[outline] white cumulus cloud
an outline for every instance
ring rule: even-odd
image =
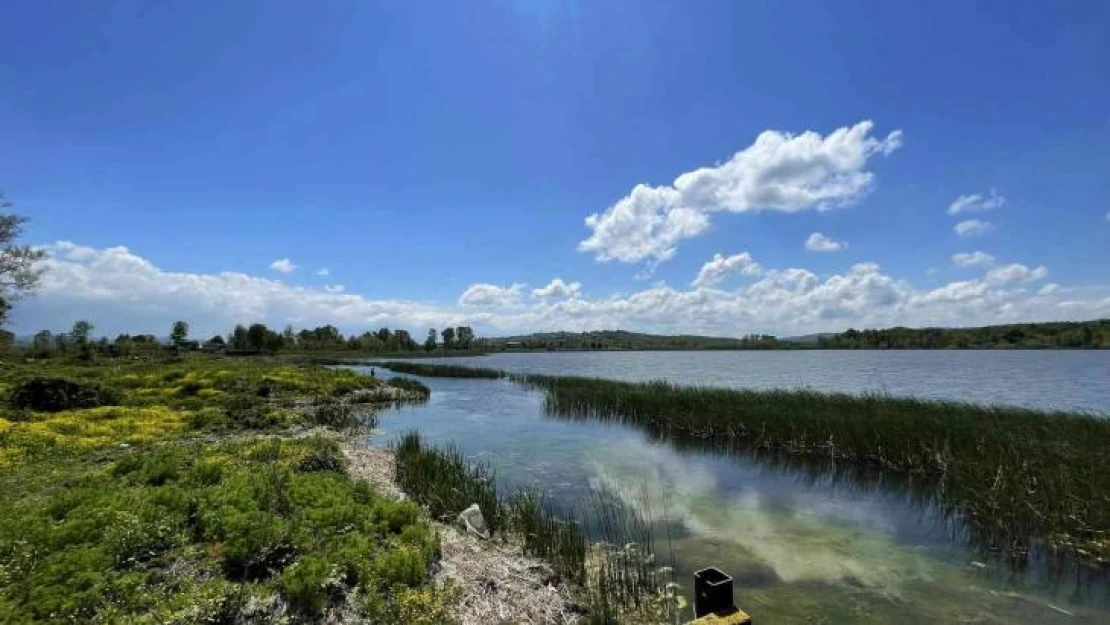
[[[532,291],[533,298],[546,299],[556,297],[574,298],[580,295],[582,283],[576,281],[568,283],[559,278],[555,278],[545,286]]]
[[[469,286],[460,296],[458,302],[462,306],[492,308],[510,306],[518,303],[524,286],[518,283],[505,287],[484,283],[476,283]]]
[[[814,252],[834,252],[839,251],[846,247],[845,242],[837,241],[819,232],[813,232],[807,239],[805,243],[805,249]]]
[[[324,285],[324,290],[329,293],[341,293],[345,291],[345,286],[338,284]]]
[[[992,223],[976,219],[971,219],[957,223],[953,229],[956,234],[962,237],[969,237],[983,235],[994,229]]]
[[[661,283],[627,294],[612,294],[594,298],[522,298],[524,285],[473,284],[456,304],[442,305],[399,299],[372,299],[358,294],[290,285],[278,280],[233,272],[205,274],[166,271],[125,247],[96,248],[61,242],[44,247],[50,253],[37,295],[20,302],[13,310],[11,330],[26,335],[42,329],[64,330],[83,317],[107,334],[145,332],[164,334],[175,319],[187,319],[198,336],[227,332],[236,323],[262,322],[273,327],[311,327],[331,323],[350,333],[388,326],[422,334],[430,327],[468,325],[484,336],[540,331],[616,328],[672,334],[687,333],[738,336],[754,331],[790,335],[857,327],[976,325],[1006,322],[1110,317],[1110,289],[1104,287],[1042,289],[1032,293],[1027,285],[1046,276],[1047,269],[1008,265],[980,279],[952,282],[927,291],[886,272],[874,263],[859,263],[842,272],[822,277],[804,268],[765,269],[754,281],[739,289],[677,288]]]
[[[952,202],[947,210],[948,214],[953,215],[970,212],[979,212],[992,210],[1003,206],[1005,202],[1005,198],[997,194],[997,189],[991,188],[989,195],[985,196],[981,194],[962,195]]]
[[[319,276],[329,276],[330,272],[328,268],[321,268],[316,271],[316,275]]]
[[[762,272],[762,268],[747,251],[730,256],[726,257],[720,253],[716,253],[713,258],[702,266],[691,285],[696,288],[712,287],[731,275],[737,274],[745,276],[759,276]]]
[[[991,265],[995,260],[993,256],[981,251],[975,251],[968,253],[958,253],[951,256],[951,261],[956,265],[963,267],[969,267],[983,265]]]
[[[868,160],[874,155],[888,155],[902,145],[902,133],[897,129],[881,139],[870,135],[874,125],[871,121],[863,121],[853,126],[836,129],[826,136],[810,131],[799,134],[770,130],[762,132],[752,145],[738,152],[723,163],[680,174],[671,185],[655,186],[640,184],[604,212],[588,216],[585,222],[592,234],[578,245],[579,251],[593,253],[598,261],[640,262],[647,259],[657,263],[671,259],[679,241],[703,234],[710,226],[709,213],[720,211],[739,213],[763,210],[794,212],[810,209],[824,209],[850,204],[870,190],[874,183],[874,174],[867,170]]]
[[[298,266],[293,263],[287,257],[273,261],[270,265],[270,269],[282,273],[292,273]]]
[[[1047,267],[1041,266],[1031,269],[1023,264],[1015,263],[1006,265],[998,267],[988,272],[985,279],[988,284],[1003,285],[1015,282],[1033,282],[1042,279],[1048,275]]]

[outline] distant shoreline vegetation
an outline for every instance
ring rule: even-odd
[[[658,335],[615,330],[609,331],[536,333],[527,335],[477,340],[475,346],[493,351],[721,350],[842,349],[1110,349],[1110,318],[1091,321],[1028,323],[962,328],[916,328],[898,327],[876,330],[861,330],[849,329],[840,333],[825,333],[785,338],[762,334],[752,334],[739,338],[686,335]]]
[[[488,369],[394,361],[376,364],[396,372],[427,376],[509,379],[544,391],[548,413],[563,418],[615,421],[640,428],[655,438],[712,450],[772,454],[793,461],[826,466],[857,466],[899,476],[911,484],[915,497],[929,502],[947,520],[966,525],[971,543],[982,550],[1005,555],[1014,567],[1023,567],[1030,557],[1068,558],[1087,567],[1103,569],[1110,565],[1110,430],[1110,420],[1089,415],[873,395],[854,395],[795,390],[753,390],[678,386],[663,382],[623,382],[594,378],[517,374]]]
[[[0,330],[0,352],[14,348],[36,358],[76,355],[86,360],[98,354],[113,356],[140,356],[169,351],[176,353],[194,351],[243,356],[275,354],[316,363],[341,362],[366,354],[377,358],[462,357],[501,352],[583,351],[683,351],[867,349],[1110,349],[1110,318],[1087,321],[1030,323],[963,328],[893,328],[877,330],[855,330],[782,338],[764,334],[752,334],[739,338],[686,335],[657,335],[619,330],[536,333],[522,336],[479,338],[469,326],[429,330],[420,344],[407,331],[385,328],[346,336],[331,324],[298,331],[287,325],[280,333],[260,323],[236,326],[230,333],[203,340],[189,339],[189,324],[181,320],[174,323],[168,340],[149,334],[121,334],[113,339],[92,337],[93,325],[79,320],[70,332],[56,333],[46,330],[17,340],[12,334]]]

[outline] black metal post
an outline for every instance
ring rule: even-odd
[[[694,605],[695,617],[699,618],[711,614],[732,612],[736,610],[733,595],[733,581],[731,577],[718,569],[711,567],[694,572],[694,588],[695,592]]]

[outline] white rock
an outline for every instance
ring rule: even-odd
[[[468,531],[473,533],[484,539],[489,539],[488,528],[484,518],[478,505],[473,503],[470,507],[460,513],[459,518]]]

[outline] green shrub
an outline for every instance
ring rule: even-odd
[[[195,430],[199,430],[219,427],[227,424],[228,420],[228,415],[225,409],[213,406],[207,406],[190,412],[187,424],[190,429]]]
[[[310,441],[311,446],[309,451],[297,464],[298,471],[304,472],[327,471],[345,474],[347,462],[336,442],[326,439],[314,439]]]
[[[336,429],[348,429],[359,425],[358,414],[354,407],[343,401],[329,398],[321,401],[309,412],[308,419],[313,424]]]
[[[318,556],[310,556],[301,559],[284,570],[277,580],[278,586],[292,609],[298,614],[312,618],[319,617],[329,602],[329,587],[336,585],[333,576],[333,566]]]
[[[36,377],[17,386],[10,397],[10,402],[13,407],[19,409],[28,409],[41,412],[59,412],[65,410],[96,407],[117,404],[117,399],[113,394],[97,386],[85,384],[62,378],[50,378]]]

